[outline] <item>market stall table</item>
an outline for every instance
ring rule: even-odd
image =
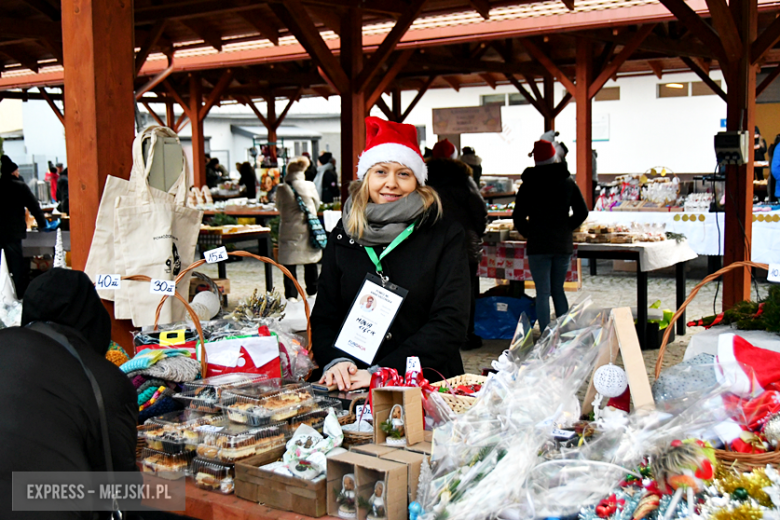
[[[482,196],[487,202],[492,203],[494,199],[501,198],[516,198],[516,192],[498,192],[500,193],[493,192],[490,193],[482,193]]]
[[[198,239],[198,244],[202,251],[204,246],[213,246],[217,247],[229,244],[234,244],[238,242],[258,240],[259,255],[271,258],[270,229],[266,228],[257,229],[257,226],[253,226],[254,230],[247,232],[241,232],[224,234],[210,233],[202,229]],[[270,292],[273,288],[273,277],[272,266],[264,262],[266,290]],[[226,271],[226,262],[222,261],[217,264],[219,278],[223,279],[227,278]]]
[[[57,233],[56,231],[52,232],[28,231],[27,236],[22,242],[23,256],[26,258],[48,254],[49,255],[54,255]],[[70,251],[71,247],[69,231],[62,231],[63,250]]]

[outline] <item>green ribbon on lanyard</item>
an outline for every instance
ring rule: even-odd
[[[382,269],[381,260],[385,257],[401,243],[411,235],[415,227],[415,223],[412,223],[391,242],[378,257],[373,247],[365,247],[366,252],[376,267],[377,274],[384,279],[386,278],[381,275]]]

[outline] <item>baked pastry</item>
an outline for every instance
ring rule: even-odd
[[[205,489],[212,490],[220,488],[220,480],[214,476],[210,474],[202,472],[198,472],[195,477],[195,484],[199,487]]]
[[[201,444],[197,446],[196,453],[198,454],[196,455],[207,458],[214,459],[218,458],[219,452],[219,448],[205,444]]]

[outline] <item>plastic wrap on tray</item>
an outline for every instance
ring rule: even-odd
[[[246,385],[257,385],[269,390],[280,387],[281,382],[277,379],[266,379],[264,375],[253,374],[231,373],[198,380],[187,383],[183,391],[174,395],[175,399],[186,402],[189,409],[204,412],[215,413],[220,412],[219,401],[223,391]]]
[[[224,425],[227,421],[223,415],[205,414],[185,410],[183,411],[173,412],[147,420],[144,425],[142,431],[148,447],[173,454],[185,451],[194,451],[199,438],[198,428],[205,425],[214,426]]]
[[[283,421],[315,409],[314,395],[309,385],[303,384],[287,385],[279,391],[271,392],[254,386],[244,387],[225,392],[220,405],[231,421],[238,423],[252,425],[262,425],[271,422]]]
[[[189,473],[189,464],[195,456],[195,452],[183,452],[175,454],[168,453],[150,448],[145,448],[142,452],[141,457],[142,471],[152,473],[161,478],[172,480],[183,478]]]
[[[230,494],[234,492],[235,466],[231,463],[223,463],[218,461],[195,458],[192,462],[190,468],[190,474],[196,486],[202,489],[218,492],[225,494]]]
[[[199,443],[196,450],[199,457],[216,460],[223,462],[233,462],[260,454],[279,446],[283,446],[289,436],[289,426],[285,423],[276,423],[261,427],[250,427],[243,425],[230,424],[224,427],[212,430],[204,429],[201,433]]]

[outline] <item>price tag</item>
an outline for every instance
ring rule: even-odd
[[[150,284],[150,293],[152,294],[173,295],[175,291],[175,282],[171,281],[153,279]]]
[[[223,246],[218,248],[204,252],[204,256],[208,264],[218,263],[218,262],[226,260],[228,256],[225,246]]]
[[[365,420],[369,421],[373,420],[370,407],[369,405],[359,405],[355,407],[355,415],[358,420]]]
[[[574,431],[561,430],[556,428],[552,432],[552,436],[558,438],[569,439],[573,437],[577,433]]]
[[[105,275],[98,275],[96,285],[96,289],[119,290],[121,287],[121,279],[120,275],[116,274],[107,274]]]
[[[768,275],[767,279],[769,282],[780,283],[780,263],[773,263],[769,265]]]

